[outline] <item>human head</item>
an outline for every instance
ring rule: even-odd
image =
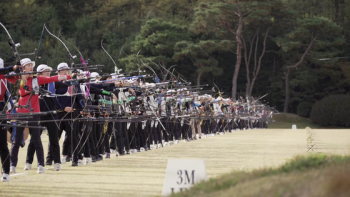
[[[22,70],[25,72],[30,73],[28,72],[33,72],[33,70],[35,66],[35,62],[30,60],[29,58],[25,58],[21,60],[20,63],[22,67]]]
[[[67,63],[64,62],[60,63],[57,67],[57,71],[59,75],[69,75],[70,73],[70,69]]]
[[[52,68],[47,65],[43,64],[40,64],[37,68],[38,75],[42,76],[46,76],[46,77],[50,76],[50,72],[52,71]]]

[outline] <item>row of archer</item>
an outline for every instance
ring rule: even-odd
[[[54,170],[59,171],[61,163],[65,163],[72,160],[72,166],[78,166],[83,164],[83,156],[86,164],[102,160],[104,153],[108,159],[112,151],[117,151],[117,155],[122,155],[135,153],[178,143],[181,139],[187,141],[199,138],[203,135],[210,135],[236,129],[262,128],[266,126],[272,111],[256,99],[233,102],[229,99],[224,99],[219,91],[219,97],[215,98],[216,91],[193,87],[185,80],[181,83],[172,76],[173,80],[166,81],[166,76],[173,73],[164,68],[167,73],[161,82],[153,69],[146,65],[143,65],[154,73],[156,83],[147,83],[149,75],[142,75],[127,77],[120,75],[119,72],[99,77],[98,73],[90,73],[89,70],[98,66],[89,66],[81,57],[82,67],[69,67],[67,63],[59,64],[56,71],[58,76],[50,76],[54,69],[42,63],[34,72],[35,63],[28,58],[23,58],[18,65],[4,68],[1,72],[16,71],[12,73],[0,75],[5,92],[1,103],[3,110],[9,112],[0,114],[3,130],[2,135],[7,135],[8,127],[11,132],[9,140],[12,144],[11,155],[7,149],[7,142],[0,141],[3,172],[2,181],[9,181],[9,173],[16,173],[19,147],[24,145],[26,129],[30,131],[31,137],[27,152],[25,170],[31,170],[31,165],[36,151],[38,162],[38,173],[44,173],[44,154],[40,137],[42,130],[46,129],[49,136],[49,147],[46,159],[46,165],[51,165],[54,161]],[[66,132],[61,158],[59,140],[64,130]],[[7,88],[8,81],[14,84],[13,89]],[[6,120],[13,120],[9,124]],[[8,105],[11,109],[6,110]],[[140,69],[136,72],[141,73]]]

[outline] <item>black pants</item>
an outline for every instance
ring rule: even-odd
[[[103,144],[104,144],[104,150],[106,153],[110,153],[110,143],[109,141],[111,137],[111,135],[113,131],[113,123],[111,122],[109,122],[108,125],[107,131],[106,131]]]
[[[39,165],[44,166],[44,153],[42,144],[40,136],[41,134],[41,130],[37,128],[30,128],[29,130],[31,137],[30,144],[35,147],[34,148],[37,155],[38,163]],[[12,146],[11,153],[11,166],[17,166],[18,158],[18,154],[21,141],[22,142],[24,127],[17,127],[16,130],[15,140]],[[30,120],[35,122],[33,122],[28,124],[28,126],[38,126],[37,120],[38,121],[40,121],[40,117],[34,116],[32,120]]]
[[[41,124],[47,128],[49,140],[48,149],[47,160],[54,160],[54,163],[60,163],[60,152],[59,139],[58,132],[59,128],[58,126],[59,122],[45,122]],[[48,114],[50,115],[43,116],[42,115],[41,120],[58,120],[57,115],[55,114]],[[28,160],[29,152],[28,150],[27,157],[27,161],[29,164]],[[31,160],[32,162],[32,159],[29,158],[29,162]]]
[[[116,122],[115,124],[115,128],[116,146],[118,150],[119,154],[120,153],[124,152],[125,147],[124,132],[126,123],[122,122]]]
[[[7,130],[5,129],[1,126],[0,131],[0,153],[1,157],[2,167],[4,173],[9,174],[10,166],[10,157],[9,150],[7,144]],[[3,108],[4,110],[5,104],[4,102],[0,102],[0,109],[2,112]],[[7,122],[0,122],[1,124],[5,124]]]
[[[94,132],[94,123],[92,121],[88,121],[87,124],[86,128],[87,128],[88,133],[89,149],[90,156],[97,156],[96,149],[96,144],[97,142],[95,141],[94,134],[95,130]]]
[[[100,155],[99,154],[98,147],[98,139],[96,133],[97,133],[96,128],[97,130],[97,122],[95,121],[91,123],[92,130],[90,136],[91,140],[90,141],[90,145],[91,155],[96,156]]]
[[[91,125],[89,121],[82,121],[80,122],[79,123],[79,130],[81,134],[81,138],[79,144],[81,145],[81,149],[79,155],[81,155],[81,153],[84,153],[84,157],[90,157],[90,149],[89,136],[91,132]]]
[[[130,150],[130,143],[129,139],[130,141],[128,134],[127,122],[122,122],[121,125],[121,131],[123,135],[123,142],[125,146],[125,150],[128,151]]]
[[[136,132],[137,128],[136,127],[136,123],[134,122],[132,122],[127,124],[130,124],[128,135],[129,135],[130,145],[130,149],[135,149],[137,148],[136,141],[137,141],[136,138],[137,140]]]
[[[117,123],[115,122],[110,123],[112,124],[111,129],[112,127],[111,132],[110,139],[109,148],[112,149],[117,150],[117,144],[116,137],[117,133],[116,126]]]
[[[99,154],[104,154],[104,140],[106,136],[105,137],[104,128],[104,123],[105,125],[104,121],[99,121],[101,122],[96,122],[96,137],[97,143],[96,152]]]
[[[138,125],[138,130],[140,139],[139,140],[139,145],[141,149],[141,147],[145,148],[149,146],[146,145],[148,144],[147,142],[149,138],[148,137],[147,126],[147,122],[139,122]]]
[[[174,127],[174,134],[175,140],[180,140],[181,138],[181,131],[182,127],[181,123],[179,119],[176,119],[174,123],[173,121]]]
[[[63,146],[62,155],[72,155],[73,161],[76,162],[78,161],[78,154],[79,150],[78,143],[78,123],[77,121],[65,120],[68,119],[75,118],[79,115],[78,114],[77,112],[68,113],[64,112],[59,112],[58,114],[58,118],[61,119],[63,118],[63,121],[60,122],[60,130],[62,134],[63,129],[66,133],[66,137],[64,141]],[[71,151],[68,150],[71,149]]]
[[[1,156],[2,168],[4,173],[9,174],[10,166],[10,157],[9,150],[7,144],[7,130],[2,128],[0,128],[0,152]],[[2,122],[1,122],[2,124],[4,123]]]
[[[9,174],[10,166],[10,157],[9,150],[7,144],[7,130],[2,128],[0,128],[0,152],[1,156],[2,168],[4,173]],[[5,122],[1,122],[2,125]]]
[[[162,138],[161,131],[160,127],[161,127],[158,121],[156,120],[154,120],[154,123],[152,131],[153,131],[153,139],[155,144],[157,144],[162,143]]]
[[[161,131],[162,129],[163,138],[165,141],[166,142],[170,141],[169,140],[169,134],[168,136],[169,131],[168,127],[167,124],[168,126],[167,118],[162,118],[161,121],[162,125],[159,123],[158,123],[160,127]],[[164,129],[163,127],[164,125]]]

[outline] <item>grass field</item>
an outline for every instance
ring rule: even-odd
[[[252,172],[241,172],[241,171],[229,173],[216,178],[212,178],[208,181],[202,182],[184,192],[173,194],[173,196],[184,197],[204,197],[247,196],[286,196],[331,197],[346,197],[350,196],[350,156],[339,156],[319,154],[314,154],[306,156],[299,156],[288,162],[279,168],[256,170]]]
[[[45,174],[36,174],[36,161],[33,165],[32,171],[27,172],[23,170],[27,146],[20,150],[19,164],[17,168],[17,174],[11,176],[9,183],[0,183],[0,196],[107,196],[157,196],[161,194],[168,158],[197,158],[205,161],[208,178],[213,178],[232,171],[242,171],[246,172],[267,167],[278,167],[297,155],[305,155],[311,153],[322,153],[329,154],[350,155],[350,130],[330,130],[314,129],[310,130],[300,129],[296,130],[284,129],[265,129],[263,130],[255,130],[239,131],[187,143],[183,143],[159,149],[117,158],[113,155],[112,159],[100,161],[89,166],[73,167],[64,164],[61,171],[55,172],[52,167],[47,167]],[[43,134],[42,138],[46,149],[48,137]],[[309,150],[310,144],[314,144],[313,148]]]
[[[277,122],[269,124],[269,128],[287,129],[291,129],[293,124],[297,125],[297,128],[300,129],[305,129],[306,127],[310,127],[316,129],[316,128],[320,128],[322,127],[318,125],[313,123],[312,122],[309,118],[304,118],[299,116],[295,114],[285,113],[280,113],[282,114],[277,114],[273,116],[273,119]]]

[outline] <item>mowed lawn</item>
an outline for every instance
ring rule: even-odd
[[[259,130],[238,131],[190,142],[182,142],[176,145],[159,149],[116,158],[114,154],[111,159],[98,162],[88,166],[72,167],[68,164],[62,166],[62,171],[54,172],[52,167],[47,166],[45,174],[37,174],[36,161],[33,165],[32,171],[27,172],[23,170],[27,146],[20,149],[20,156],[16,174],[11,176],[10,183],[0,183],[0,196],[125,196],[157,196],[161,195],[167,162],[168,158],[196,158],[205,160],[208,177],[214,177],[232,171],[249,171],[266,167],[276,167],[297,155],[306,155],[310,144],[315,144],[309,152],[346,155],[350,155],[350,130],[319,130],[313,129],[309,131],[302,129],[295,130],[287,129],[265,129]],[[48,140],[47,136],[43,134],[42,139],[46,149]]]

